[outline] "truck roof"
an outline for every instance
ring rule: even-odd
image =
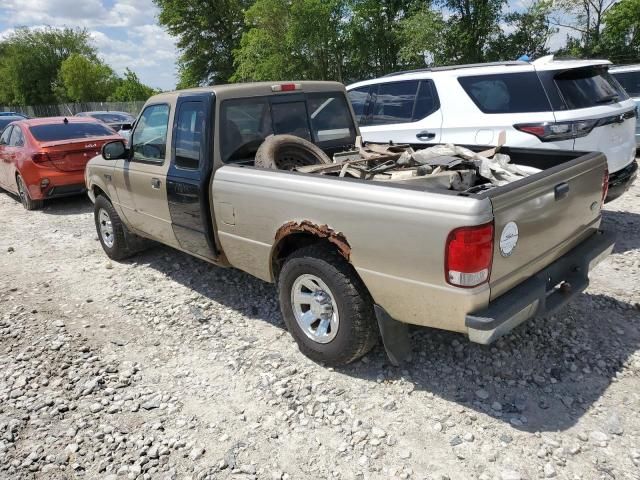
[[[320,81],[274,81],[270,82],[258,82],[216,85],[179,90],[161,93],[150,98],[149,101],[157,101],[168,100],[184,94],[195,93],[212,93],[221,98],[238,98],[293,93],[290,91],[279,91],[273,89],[286,85],[295,85],[295,91],[308,92],[344,91],[344,85],[338,82]]]

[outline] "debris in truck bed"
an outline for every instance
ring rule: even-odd
[[[294,168],[295,171],[379,181],[384,181],[463,191],[482,186],[498,186],[507,184],[539,171],[530,167],[520,167],[511,163],[508,155],[498,153],[501,146],[483,152],[477,153],[465,148],[451,144],[439,145],[417,151],[408,145],[397,145],[365,144],[359,136],[356,142],[356,150],[334,154],[333,163],[299,166]]]

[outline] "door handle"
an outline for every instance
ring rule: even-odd
[[[161,181],[157,178],[152,178],[151,181],[152,188],[157,189],[159,189],[161,185]]]
[[[416,134],[416,138],[423,141],[434,139],[436,135],[434,132],[423,131]]]

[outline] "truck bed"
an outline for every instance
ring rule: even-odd
[[[215,172],[211,186],[218,236],[231,264],[267,281],[273,281],[274,275],[271,256],[279,230],[285,224],[305,222],[339,232],[348,244],[350,261],[365,283],[375,302],[399,321],[465,332],[465,314],[486,307],[490,301],[521,282],[530,275],[550,264],[596,231],[599,225],[603,178],[606,166],[604,154],[504,148],[516,163],[539,168],[543,171],[507,185],[476,193],[465,193],[400,184],[306,174],[233,165],[223,166]],[[444,250],[448,234],[455,228],[495,222],[494,258],[489,282],[470,289],[455,287],[446,282],[443,269]],[[504,226],[514,221],[519,229],[518,247],[505,257],[500,250],[500,239]]]

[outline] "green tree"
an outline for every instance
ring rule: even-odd
[[[145,101],[150,97],[158,92],[158,91],[142,83],[136,74],[128,68],[125,71],[124,78],[118,80],[117,85],[113,94],[109,96],[108,101],[119,101],[123,102],[132,101]]]
[[[402,21],[399,35],[401,42],[401,46],[399,54],[400,59],[407,68],[417,68],[448,63],[443,46],[442,39],[446,37],[447,25],[441,13],[425,7]]]
[[[551,0],[536,0],[524,11],[510,13],[504,16],[505,29],[511,33],[500,32],[495,38],[490,41],[490,47],[487,56],[489,60],[515,60],[525,54],[532,58],[539,58],[550,53],[547,45],[549,38],[558,30],[551,25],[550,17],[552,6]]]
[[[450,14],[447,20],[447,27],[444,38],[445,57],[452,63],[477,63],[486,61],[488,51],[491,40],[500,33],[499,23],[506,0],[441,0],[441,4]]]
[[[244,31],[244,11],[252,4],[254,0],[222,0],[201,2],[201,0],[153,0],[160,10],[159,21],[168,31],[172,35],[178,38],[177,45],[181,53],[178,63],[180,80],[178,88],[227,82],[234,72],[233,53],[240,45],[240,40]]]
[[[640,0],[621,0],[608,11],[604,18],[605,25],[601,37],[600,49],[607,57],[615,63],[635,63],[640,62]]]
[[[26,105],[54,103],[56,100],[55,85],[61,65],[68,57],[75,53],[84,56],[89,59],[97,60],[95,48],[89,43],[89,35],[86,30],[69,28],[59,29],[48,27],[43,29],[20,28],[0,42],[0,75],[2,86],[0,90],[0,103],[7,104],[19,104]]]
[[[100,61],[91,59],[76,53],[74,53],[61,63],[58,79],[58,89],[60,100],[69,100],[75,102],[81,102],[104,101],[114,92],[118,80],[113,71],[109,66]]]
[[[334,80],[343,81],[342,74],[345,50],[343,27],[346,14],[345,3],[341,0],[299,0],[295,2],[284,0],[258,0],[246,13],[246,23],[249,27],[241,39],[240,48],[235,51],[236,72],[231,79],[235,81],[301,79]]]

